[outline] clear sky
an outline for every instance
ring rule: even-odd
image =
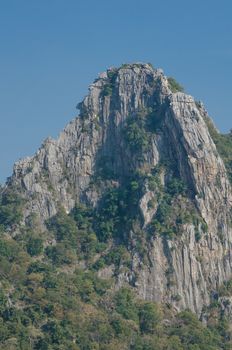
[[[18,159],[34,153],[44,139],[48,136],[56,137],[62,128],[77,114],[75,106],[87,93],[88,86],[100,72],[111,66],[117,66],[127,62],[150,62],[156,67],[163,68],[166,75],[174,76],[185,88],[188,93],[203,101],[220,131],[227,132],[232,126],[231,113],[232,88],[232,0],[142,0],[15,0],[0,0],[0,155],[0,183],[11,174],[13,163]]]

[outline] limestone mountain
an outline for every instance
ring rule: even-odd
[[[77,201],[92,207],[97,207],[107,187],[121,188],[139,171],[143,179],[141,192],[137,208],[141,215],[137,229],[146,230],[159,209],[159,192],[166,189],[171,181],[179,178],[186,187],[186,193],[183,199],[177,198],[170,205],[179,209],[182,214],[195,210],[202,220],[179,223],[179,231],[172,240],[158,234],[156,228],[152,229],[148,252],[150,265],[143,265],[136,250],[132,253],[133,265],[129,274],[137,274],[136,285],[139,295],[148,300],[170,301],[174,295],[180,295],[181,299],[178,303],[181,308],[188,307],[200,313],[203,305],[208,303],[210,290],[215,289],[232,276],[231,253],[232,232],[230,226],[231,190],[224,165],[211,138],[204,120],[205,111],[189,96],[181,92],[172,92],[168,80],[160,70],[155,70],[150,65],[137,64],[109,70],[101,75],[90,87],[89,94],[79,106],[81,114],[67,126],[57,140],[47,139],[35,156],[23,160],[15,164],[13,176],[9,181],[9,185],[20,187],[27,201],[25,212],[25,221],[33,212],[38,214],[41,222],[55,215],[61,205],[70,213]],[[169,277],[165,271],[172,267],[172,287],[168,282]],[[121,232],[122,235],[132,236],[136,234],[131,227],[129,232]],[[149,186],[149,181],[160,182],[161,191],[158,185]],[[120,280],[131,278],[129,276],[120,276]],[[93,181],[98,176],[100,181]]]
[[[89,93],[78,106],[80,114],[68,124],[57,140],[46,139],[36,154],[16,163],[12,175],[1,192],[0,224],[5,235],[19,241],[27,237],[27,251],[41,261],[51,260],[71,272],[77,267],[85,271],[94,270],[98,278],[112,281],[111,290],[117,291],[121,288],[131,288],[140,299],[172,306],[177,311],[188,309],[202,317],[205,307],[212,303],[212,297],[218,298],[218,290],[232,278],[232,242],[231,213],[232,195],[228,167],[228,157],[225,167],[217,141],[219,137],[202,104],[183,92],[174,79],[166,77],[160,69],[155,69],[149,64],[125,64],[118,68],[110,68],[99,76],[89,88]],[[30,233],[33,229],[40,233],[35,240],[30,240]],[[67,248],[67,236],[78,244]],[[232,317],[227,304],[226,312]]]

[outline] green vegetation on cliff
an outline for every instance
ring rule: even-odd
[[[213,140],[216,146],[218,151],[222,158],[226,167],[229,179],[232,184],[232,132],[231,132],[227,134],[222,134],[217,131],[212,122],[207,116],[205,119],[208,129]]]
[[[29,228],[21,227],[21,233],[13,238],[6,232],[1,232],[0,243],[0,349],[40,350],[59,349],[87,350],[96,349],[167,350],[204,350],[231,349],[229,327],[223,314],[211,315],[208,321],[209,327],[204,326],[189,310],[178,313],[169,305],[161,305],[140,300],[134,295],[133,288],[125,287],[114,291],[114,278],[103,279],[98,276],[98,269],[114,263],[116,273],[122,264],[130,266],[130,255],[125,245],[117,246],[102,255],[103,265],[97,266],[94,257],[105,250],[108,239],[112,239],[115,232],[120,230],[120,220],[125,220],[124,205],[137,202],[136,191],[140,190],[137,181],[131,181],[123,193],[118,190],[111,190],[106,195],[102,209],[97,215],[83,205],[77,205],[69,215],[62,210],[47,222],[48,231],[42,235],[33,226]],[[1,204],[2,220],[10,225],[12,209],[17,212],[15,199]],[[174,180],[169,184],[169,192],[174,195],[185,190],[181,183]],[[97,219],[109,228],[103,228],[104,235],[98,238],[100,227],[96,222]],[[16,200],[20,209],[21,202]],[[227,294],[230,288],[226,285]]]

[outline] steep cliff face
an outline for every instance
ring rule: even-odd
[[[156,103],[160,105],[165,97],[169,92],[167,82],[161,71],[151,69],[147,64],[142,66],[133,66],[116,70],[112,69],[105,73],[101,74],[99,79],[90,86],[89,94],[80,105],[80,116],[71,122],[60,135],[57,141],[48,138],[34,157],[23,160],[15,164],[13,178],[9,181],[22,185],[25,189],[27,194],[36,193],[37,198],[29,203],[29,211],[34,210],[40,215],[43,220],[56,213],[57,206],[61,201],[68,212],[74,205],[75,201],[84,196],[91,178],[97,170],[97,162],[108,162],[108,167],[117,175],[122,176],[135,170],[133,161],[130,159],[130,155],[126,154],[122,138],[122,128],[126,118],[143,108],[153,107]],[[148,155],[145,155],[154,166],[157,162],[158,152],[153,144]]]
[[[128,238],[127,245],[131,255],[132,264],[129,270],[120,270],[116,278],[116,287],[125,283],[131,283],[142,298],[155,301],[170,302],[180,309],[188,308],[200,314],[204,304],[208,304],[212,293],[226,280],[232,277],[232,233],[230,225],[231,191],[224,164],[218,153],[204,120],[205,110],[195,102],[192,97],[181,92],[173,93],[168,80],[161,70],[157,70],[146,64],[123,65],[118,69],[112,68],[103,73],[90,87],[88,96],[79,105],[80,115],[68,124],[57,140],[47,139],[34,156],[15,163],[13,174],[6,186],[18,188],[26,200],[23,220],[28,221],[31,214],[36,213],[42,226],[46,220],[54,216],[62,205],[69,214],[78,201],[90,207],[98,208],[107,188],[120,188],[137,173],[140,177],[141,189],[137,203],[138,215],[137,223],[125,229]],[[168,230],[173,229],[174,235],[166,235],[158,229],[157,220],[165,227],[165,218],[159,220],[161,208],[168,190],[173,195],[168,197],[168,205],[173,211],[167,213],[169,221]],[[146,255],[147,259],[143,259],[134,244],[138,229],[146,236]],[[173,190],[173,179],[185,187],[184,194]],[[111,268],[99,271],[99,275],[110,275]],[[178,219],[183,214],[190,214],[186,220]],[[156,182],[151,187],[151,180]]]

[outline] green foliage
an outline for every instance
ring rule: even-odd
[[[172,77],[168,77],[169,88],[170,88],[173,93],[180,92],[184,92],[184,88]]]
[[[125,246],[121,245],[120,245],[118,246],[117,246],[108,253],[104,258],[105,262],[107,265],[114,264],[116,268],[119,268],[121,264],[128,265],[130,265],[131,259],[131,257],[128,251]]]
[[[141,192],[140,179],[134,178],[129,178],[124,186],[117,188],[111,188],[106,192],[101,201],[99,208],[96,213],[95,220],[95,225],[94,225],[98,238],[101,242],[105,242],[111,238],[115,238],[127,241],[128,236],[128,232],[131,227],[131,224],[137,213],[137,207]]]
[[[82,204],[76,203],[76,204],[72,211],[71,212],[71,216],[75,221],[77,225],[78,229],[88,229],[91,227],[92,217],[93,214],[91,209],[87,208],[86,206]]]
[[[92,272],[84,272],[80,270],[76,270],[75,273],[74,282],[77,288],[77,290],[80,296],[83,301],[88,302],[94,301],[96,297],[95,293],[96,294],[101,296],[105,294],[106,290],[110,287],[110,285],[109,281],[100,279]]]
[[[107,71],[107,75],[111,82],[114,83],[115,83],[116,77],[117,79],[118,70],[117,68],[113,68]]]
[[[2,350],[14,344],[14,348],[22,350],[43,349],[83,349],[142,349],[177,350],[198,349],[203,350],[207,349],[215,350],[226,344],[228,338],[228,327],[225,321],[219,318],[214,327],[207,328],[189,311],[173,316],[168,322],[168,314],[161,306],[151,302],[143,302],[137,299],[131,289],[122,288],[115,292],[111,289],[110,281],[101,279],[92,271],[77,269],[72,273],[62,272],[55,259],[52,264],[48,262],[34,261],[32,257],[24,252],[25,256],[23,261],[23,250],[20,242],[3,238],[0,241],[0,258],[8,260],[12,268],[3,271],[5,265],[1,263],[1,275],[6,276],[2,281],[6,288],[0,288],[0,346]],[[107,258],[116,263],[120,264],[121,255],[128,255],[123,246]],[[14,274],[12,270],[14,263],[19,269]],[[22,276],[15,279],[15,274]]]
[[[117,189],[110,189],[105,195],[102,199],[102,203],[100,204],[100,208],[97,213],[95,225],[97,234],[100,241],[106,242],[106,241],[114,236],[118,229],[118,226],[120,222],[120,215],[121,205],[120,201],[121,195],[121,191]]]
[[[114,70],[109,70],[107,71],[108,81],[103,87],[102,94],[103,97],[110,96],[112,95],[116,78],[117,76],[117,69],[112,69]]]
[[[109,251],[110,252],[102,256],[94,263],[92,267],[94,270],[98,270],[105,267],[105,266],[113,264],[115,268],[115,273],[116,275],[119,271],[120,267],[122,266],[130,268],[131,264],[131,256],[129,252],[124,245],[118,245],[120,246],[116,246]]]
[[[122,64],[120,68],[121,69],[126,69],[131,67],[131,65],[129,64]]]
[[[72,264],[77,257],[80,250],[80,242],[79,231],[76,222],[72,216],[66,214],[64,210],[60,210],[57,215],[51,218],[47,223],[47,227],[54,235],[58,244],[46,247],[45,252],[48,258],[51,259],[54,264],[60,266],[63,264]]]
[[[94,222],[94,215],[93,211],[82,204],[76,204],[76,205],[72,211],[71,210],[70,216],[75,220],[77,227],[79,231],[78,232],[79,241],[81,249],[82,250],[79,251],[83,253],[85,257],[91,257],[94,253],[98,253],[102,251],[105,247],[104,244],[100,243],[98,240],[93,228]]]
[[[105,84],[102,91],[102,96],[111,96],[112,94],[113,89],[111,84]]]
[[[137,323],[139,318],[138,311],[134,298],[134,296],[130,289],[125,288],[121,288],[116,294],[115,297],[116,311],[120,314],[126,319],[134,320]]]
[[[92,211],[83,205],[77,204],[68,216],[64,210],[60,210],[57,215],[56,215],[47,222],[47,227],[54,235],[57,241],[56,246],[48,246],[45,251],[48,257],[55,263],[60,265],[63,263],[72,264],[74,260],[78,258],[83,259],[91,259],[93,255],[100,252],[104,249],[104,245],[98,241],[98,239],[93,229],[93,215]]]
[[[129,146],[130,150],[133,152],[137,152],[142,153],[146,151],[149,145],[149,139],[145,129],[145,121],[143,117],[141,117],[137,114],[136,116],[128,118],[125,127],[124,132],[124,136],[126,141]]]
[[[163,190],[163,186],[162,186],[159,174],[157,174],[153,176],[149,176],[148,179],[148,187],[150,191],[154,191],[158,192]]]
[[[221,134],[217,131],[212,122],[208,117],[204,117],[209,130],[211,136],[216,146],[218,151],[222,158],[226,167],[229,179],[232,184],[232,134],[231,132],[227,134]],[[220,179],[218,185],[220,186]]]
[[[74,219],[70,216],[66,214],[64,210],[60,210],[57,215],[56,215],[50,219],[47,223],[47,225],[48,229],[52,231],[55,235],[58,242],[62,241],[66,241],[70,243],[72,246],[72,243],[75,247],[77,242],[78,231],[76,223]]]
[[[196,315],[193,314],[189,311],[182,311],[177,317],[177,321],[175,325],[170,329],[170,334],[177,335],[180,339],[184,349],[186,350],[190,349],[195,350],[195,349],[204,350],[216,350],[220,348],[221,340],[219,335],[217,332],[213,332],[208,328],[204,327],[201,322],[197,319]]]
[[[54,246],[48,246],[45,250],[45,252],[48,258],[51,259],[54,264],[58,266],[61,266],[65,264],[72,264],[77,257],[75,253],[75,250],[71,248],[64,243],[59,243]]]
[[[132,115],[127,118],[124,127],[124,138],[126,145],[130,150],[133,156],[139,160],[142,159],[143,154],[149,150],[151,139],[153,133],[158,133],[162,130],[163,126],[163,118],[164,112],[162,109],[155,107],[150,107],[148,108],[143,108],[139,109]]]
[[[167,187],[167,193],[172,196],[178,195],[181,194],[185,194],[186,190],[186,186],[182,180],[178,178],[174,177],[168,182]]]
[[[13,261],[15,258],[17,254],[17,248],[18,250],[17,244],[12,240],[10,240],[2,238],[0,240],[0,256],[6,258],[10,261]]]
[[[30,237],[28,242],[27,243],[27,252],[32,256],[36,256],[42,253],[43,249],[43,240],[41,238],[37,237]]]
[[[155,217],[151,221],[148,231],[149,235],[158,234],[168,239],[172,239],[183,233],[182,225],[188,223],[194,223],[196,230],[196,237],[198,241],[201,238],[200,231],[207,232],[207,225],[194,206],[188,198],[188,190],[185,183],[180,178],[178,170],[172,162],[164,160],[152,170],[152,174],[148,178],[148,189],[156,193],[156,198],[158,202],[158,206]],[[161,170],[168,174],[172,174],[172,177],[167,179],[165,186],[161,184],[160,176]]]
[[[142,333],[155,333],[155,330],[156,332],[158,326],[162,319],[162,314],[160,308],[154,303],[145,303],[140,309],[139,314],[139,318],[140,328]]]
[[[125,343],[126,339],[130,338],[133,332],[133,331],[130,327],[130,325],[128,321],[124,319],[119,315],[117,314],[113,314],[113,316],[111,318],[110,323],[114,332],[116,338],[121,339],[122,339]]]
[[[2,225],[4,229],[7,229],[11,227],[16,224],[19,224],[22,219],[22,210],[24,202],[22,198],[17,193],[12,190],[6,190],[4,193],[0,194],[0,226]]]

